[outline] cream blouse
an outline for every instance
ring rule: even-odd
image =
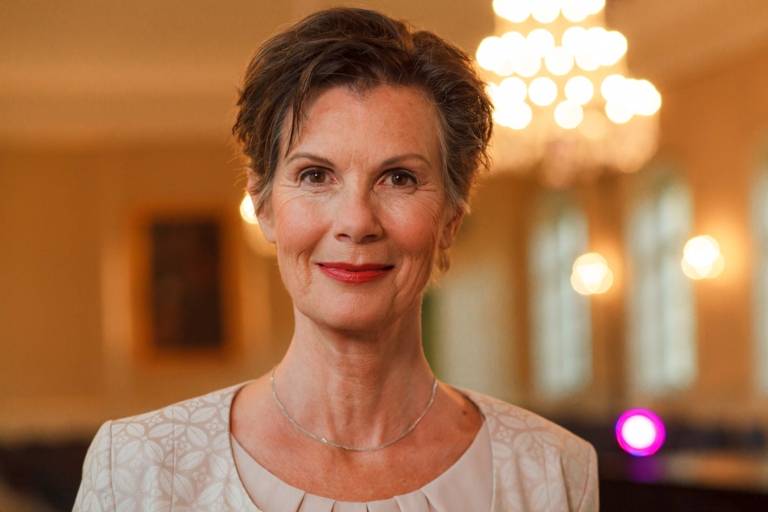
[[[236,465],[229,420],[233,395],[247,383],[242,383],[140,415],[108,421],[101,426],[90,446],[83,465],[83,476],[73,512],[223,512],[227,511],[263,512],[250,496]],[[490,440],[492,475],[491,512],[594,512],[598,510],[597,456],[591,445],[560,427],[524,409],[474,391],[460,390],[478,406],[485,420],[484,425]],[[461,491],[452,486],[441,489],[441,495],[435,498],[433,506],[452,502]],[[479,447],[489,445],[477,439]],[[369,510],[378,510],[370,502]],[[464,509],[481,512],[487,509]],[[425,493],[430,501],[434,495]]]
[[[471,444],[454,464],[436,478],[421,488],[409,493],[382,500],[367,502],[346,502],[311,494],[284,482],[261,465],[241,446],[234,436],[230,435],[236,467],[245,488],[254,503],[264,512],[447,512],[490,511],[493,485],[493,468],[489,433],[484,422]]]

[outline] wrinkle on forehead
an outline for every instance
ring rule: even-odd
[[[362,86],[351,84],[333,86],[316,91],[305,103],[302,107],[301,116],[293,134],[293,110],[289,109],[284,118],[280,135],[281,163],[287,158],[292,150],[300,145],[306,134],[305,126],[311,114],[314,118],[327,114],[334,115],[334,111],[339,110],[337,104],[324,105],[317,111],[318,103],[323,99],[327,99],[326,94],[343,92],[353,95],[362,116],[368,108],[364,101],[373,94],[381,93],[383,88],[387,89],[386,93],[391,94],[399,90],[414,93],[406,101],[412,108],[406,109],[412,112],[417,111],[419,106],[413,103],[420,98],[432,113],[430,117],[431,122],[430,133],[437,134],[437,160],[431,164],[443,170],[445,166],[444,144],[442,138],[441,116],[437,107],[427,92],[420,87],[404,85],[392,85],[384,83],[372,86]],[[402,94],[399,99],[403,99]]]

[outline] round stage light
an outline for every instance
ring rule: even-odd
[[[622,414],[616,424],[616,437],[621,449],[633,455],[643,457],[655,454],[663,444],[666,436],[664,425],[660,418],[650,410],[637,408],[629,410]]]

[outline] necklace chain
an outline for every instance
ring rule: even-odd
[[[290,423],[302,434],[312,439],[325,445],[349,451],[360,452],[366,452],[379,450],[395,444],[413,431],[430,409],[435,399],[438,382],[436,378],[433,381],[430,398],[426,406],[416,420],[409,425],[403,432],[393,439],[377,446],[369,447],[354,447],[330,440],[325,437],[316,435],[303,427],[291,416],[277,394],[275,382],[275,368],[272,369],[270,379],[272,395],[281,412]]]

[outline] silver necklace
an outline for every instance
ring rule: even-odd
[[[394,444],[402,439],[412,432],[427,413],[431,407],[435,398],[438,383],[436,377],[433,381],[430,398],[425,408],[415,421],[410,424],[404,431],[395,438],[382,444],[372,447],[356,447],[347,445],[330,440],[325,437],[316,435],[303,427],[290,415],[285,406],[279,398],[276,391],[275,380],[275,374],[276,366],[272,370],[270,380],[273,397],[281,412],[290,423],[302,434],[312,439],[325,445],[349,451],[360,452],[376,451],[387,447]]]

